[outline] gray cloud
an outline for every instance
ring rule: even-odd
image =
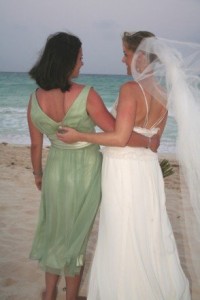
[[[83,43],[84,58],[85,64],[83,70],[86,73],[125,73],[124,68],[121,62],[122,53],[121,44],[121,34],[124,30],[133,31],[144,29],[154,32],[158,36],[171,39],[175,39],[193,42],[200,42],[199,30],[200,26],[200,2],[197,0],[155,0],[151,2],[148,0],[138,0],[138,2],[131,0],[124,0],[120,2],[116,2],[116,0],[102,0],[100,1],[90,0],[7,0],[0,3],[0,34],[1,38],[0,57],[0,71],[27,71],[35,61],[39,51],[43,46],[48,35],[54,32],[63,30],[72,32],[80,37]]]

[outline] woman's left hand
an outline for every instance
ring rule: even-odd
[[[58,139],[65,143],[72,144],[70,143],[74,143],[80,140],[80,133],[74,129],[69,127],[62,127],[62,132],[57,132],[57,135]]]
[[[35,183],[39,191],[40,189],[41,191],[42,183],[42,175],[36,175],[35,178]]]

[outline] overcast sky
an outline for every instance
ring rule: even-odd
[[[148,30],[160,37],[200,43],[200,0],[0,0],[0,71],[28,71],[35,62],[41,49],[44,45],[48,35],[58,31],[69,31],[79,36],[82,41],[83,45],[84,66],[80,72],[94,74],[125,74],[125,69],[121,61],[122,56],[121,39],[121,34],[126,31]]]

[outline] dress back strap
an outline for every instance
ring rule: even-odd
[[[138,82],[137,82],[143,94],[145,102],[146,108],[147,113],[146,114],[144,122],[143,127],[147,127],[146,126],[148,123],[148,117],[149,111],[147,99],[143,88],[141,84]]]
[[[152,125],[150,129],[157,127],[163,120],[167,113],[167,109],[160,118]]]
[[[149,120],[148,119],[149,109],[147,100],[144,90],[142,86],[139,82],[137,82],[143,94],[146,106],[146,111],[147,111],[144,122],[143,127],[145,127],[146,129]],[[166,115],[167,111],[167,109],[163,114],[150,128],[150,129],[154,128],[160,124],[163,120]]]

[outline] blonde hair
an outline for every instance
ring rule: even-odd
[[[155,36],[153,33],[146,31],[139,31],[137,32],[124,32],[122,37],[122,41],[127,44],[128,49],[132,50],[134,53],[135,51],[141,42],[144,38],[152,37],[156,37]]]

